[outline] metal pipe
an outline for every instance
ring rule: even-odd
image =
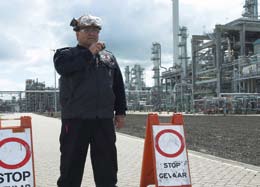
[[[167,72],[167,68],[163,67],[161,64],[161,44],[159,43],[156,44],[159,46],[159,67],[165,69]]]
[[[179,64],[178,59],[178,46],[179,40],[178,36],[179,30],[179,0],[172,0],[173,6],[172,17],[173,15],[173,66],[177,64]]]

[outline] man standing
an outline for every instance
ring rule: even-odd
[[[54,64],[57,72],[61,75],[60,80],[60,96],[62,125],[60,137],[60,149],[61,153],[60,162],[60,176],[57,183],[59,187],[80,187],[84,171],[84,167],[89,144],[90,146],[90,154],[96,187],[116,187],[117,179],[117,153],[115,144],[116,138],[114,125],[118,128],[124,127],[125,119],[126,103],[124,85],[121,72],[115,58],[111,52],[104,50],[105,46],[99,39],[99,33],[102,27],[100,18],[89,15],[85,15],[71,21],[71,25],[76,33],[78,44],[76,47],[58,49],[54,56]]]

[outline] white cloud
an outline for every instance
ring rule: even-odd
[[[16,90],[20,91],[24,90],[25,86],[25,83],[21,82],[18,82],[14,80],[12,80],[7,77],[6,79],[0,79],[1,91],[18,91]]]
[[[184,15],[180,17],[180,23],[181,25],[185,25],[187,26],[189,31],[193,34],[199,34],[203,32],[204,31],[212,31],[213,27],[217,24],[224,24],[237,18],[241,17],[243,8],[244,0],[236,0],[232,1],[220,0],[216,1],[210,0],[202,0],[198,1],[190,0],[186,0],[184,1],[180,1],[180,15]]]

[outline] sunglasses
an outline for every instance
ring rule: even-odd
[[[91,33],[99,33],[100,31],[100,29],[95,27],[88,27],[80,29],[80,32]]]

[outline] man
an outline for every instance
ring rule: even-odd
[[[62,109],[61,115],[62,121],[62,125],[60,137],[60,149],[61,153],[60,164],[60,176],[57,183],[59,187],[80,187],[84,170],[84,166],[89,144],[90,146],[90,153],[96,187],[116,187],[117,179],[117,155],[115,143],[116,139],[114,124],[118,128],[123,127],[125,120],[126,103],[124,87],[122,75],[116,60],[112,53],[105,50],[104,43],[99,41],[99,33],[102,27],[100,18],[89,15],[84,15],[77,19],[72,20],[71,25],[76,33],[78,44],[76,47],[58,49],[54,56],[54,64],[57,71],[60,75],[60,101]]]

